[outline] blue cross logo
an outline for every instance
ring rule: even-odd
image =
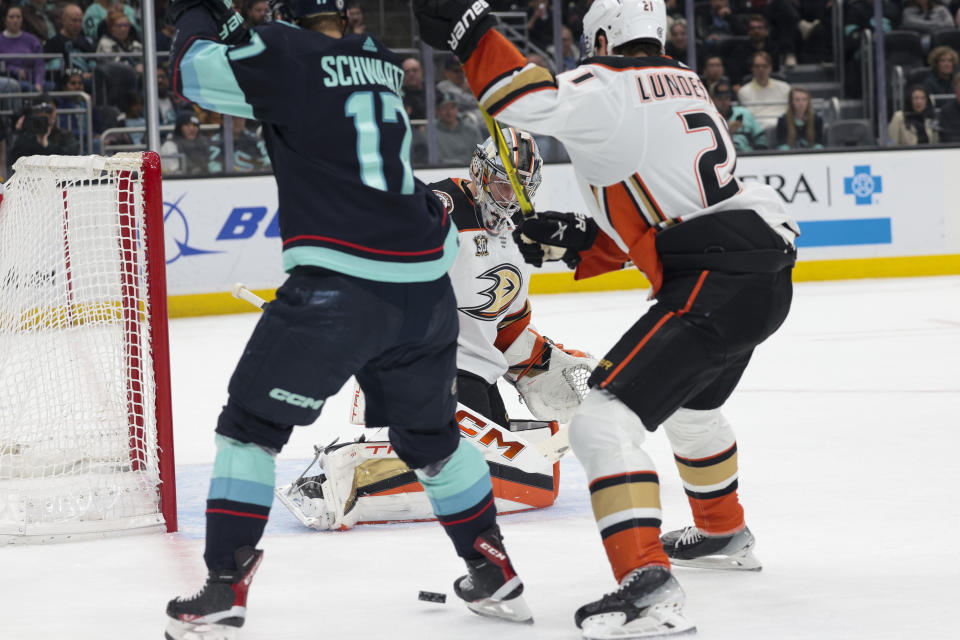
[[[854,167],[854,176],[844,178],[844,193],[847,195],[854,195],[856,205],[869,205],[873,204],[873,194],[883,193],[882,180],[881,176],[872,176],[870,165],[860,165]]]

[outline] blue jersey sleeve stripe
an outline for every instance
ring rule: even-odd
[[[180,63],[182,95],[206,109],[221,113],[247,118],[254,118],[253,108],[246,100],[246,96],[240,87],[230,66],[227,56],[228,46],[207,40],[197,40],[192,44]]]

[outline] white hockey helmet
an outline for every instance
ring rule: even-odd
[[[658,42],[662,50],[666,37],[666,9],[664,0],[595,0],[583,19],[583,33],[582,48],[583,58],[595,55],[594,49],[598,32],[602,30],[606,37],[608,55],[612,55],[613,48],[633,40],[644,39]]]
[[[514,218],[520,211],[519,203],[497,151],[497,145],[492,135],[475,148],[470,167],[470,176],[476,188],[476,199],[483,223],[488,232],[495,235],[506,229],[511,229],[516,222]],[[541,182],[541,169],[543,162],[537,143],[530,133],[504,126],[501,130],[510,154],[510,159],[516,170],[518,179],[525,189],[528,199],[532,200]]]

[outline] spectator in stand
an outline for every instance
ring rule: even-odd
[[[364,21],[364,17],[363,12],[358,2],[350,2],[347,8],[346,12],[348,24],[346,34],[364,34],[368,31]]]
[[[530,42],[541,49],[546,50],[549,46],[553,44],[553,24],[550,0],[529,0],[526,11],[528,20],[527,25],[528,38]]]
[[[462,117],[459,113],[458,102],[453,95],[443,92],[438,92],[436,112],[436,130],[439,161],[444,164],[455,164],[462,163],[464,158],[471,157],[474,149],[483,139],[476,125],[469,119]]]
[[[729,0],[710,0],[708,7],[701,7],[697,15],[696,32],[698,39],[703,40],[708,48],[713,48],[721,40],[730,36],[738,35],[735,31]]]
[[[86,102],[79,96],[63,96],[54,99],[55,105],[59,112],[58,119],[56,126],[63,130],[71,133],[79,140],[85,129],[84,117],[83,113],[62,113],[67,109],[86,109]],[[71,68],[64,70],[56,85],[56,91],[75,92],[81,92],[85,91],[83,74],[79,69]]]
[[[785,82],[771,77],[772,63],[770,55],[765,51],[760,51],[753,54],[751,67],[753,74],[752,80],[740,88],[738,95],[740,104],[748,108],[761,126],[765,128],[776,124],[779,117],[785,112],[791,86]]]
[[[763,12],[765,27],[768,31],[772,29],[774,50],[765,48],[774,58],[776,65],[778,55],[783,55],[785,67],[794,67],[797,63],[797,53],[803,40],[799,26],[801,19],[801,14],[799,8],[799,0],[768,0]]]
[[[51,73],[53,81],[59,81],[68,60],[71,67],[83,73],[83,79],[88,82],[91,78],[94,66],[94,60],[74,56],[73,53],[91,53],[95,51],[95,45],[84,35],[82,30],[83,10],[76,4],[66,4],[61,11],[61,27],[59,32],[45,43],[43,50],[46,53],[58,53],[63,55],[63,59],[55,59],[47,62],[47,68]]]
[[[22,31],[23,16],[21,7],[13,5],[7,5],[3,11],[5,29],[0,35],[0,53],[7,54],[37,54],[42,53],[42,46],[39,39],[35,35]],[[19,59],[15,58],[5,60],[7,75],[19,81],[22,91],[44,91],[44,63],[42,59]]]
[[[682,18],[678,18],[673,23],[669,30],[669,38],[665,44],[665,52],[667,56],[687,64],[688,51],[687,44],[687,25],[686,20]],[[701,65],[704,59],[702,47],[698,41],[696,44],[696,59]]]
[[[106,32],[97,43],[96,53],[138,53],[143,51],[143,45],[134,38],[132,23],[122,9],[111,9],[106,18]],[[117,56],[111,62],[121,62],[135,67],[138,73],[143,73],[143,66],[140,58]]]
[[[781,53],[779,43],[770,36],[769,24],[767,20],[763,15],[757,14],[752,14],[748,19],[748,28],[747,35],[749,40],[750,50],[750,55],[759,51],[765,51],[770,55],[773,71],[779,71],[780,67],[780,59]]]
[[[122,113],[120,126],[133,127],[146,127],[146,120],[144,114],[144,110],[143,97],[139,91],[129,91],[122,96],[121,103],[118,105]],[[132,144],[138,145],[143,143],[146,132],[132,132],[128,134],[131,145]]]
[[[122,10],[127,17],[134,30],[139,31],[139,24],[136,13],[130,6],[124,4],[123,0],[95,0],[87,9],[83,17],[83,30],[85,35],[93,42],[98,42],[101,36],[101,25],[106,19],[108,14],[111,9],[117,9]]]
[[[244,0],[244,10],[240,13],[244,16],[246,28],[252,28],[264,24],[266,20],[267,13],[269,9],[269,5],[267,0]]]
[[[23,12],[23,30],[36,35],[41,42],[44,42],[56,34],[54,23],[50,16],[50,9],[54,7],[48,8],[46,0],[27,0],[21,4]]]
[[[952,93],[952,81],[960,62],[960,57],[957,52],[948,46],[938,46],[932,50],[928,57],[928,63],[932,71],[931,75],[924,80],[924,86],[930,94],[936,95]]]
[[[815,113],[812,106],[812,96],[806,88],[800,86],[796,86],[790,89],[787,110],[785,114],[778,119],[776,131],[778,148],[782,150],[809,149],[818,149],[824,147],[824,122],[821,116]]]
[[[209,140],[200,133],[200,122],[193,113],[185,112],[178,116],[174,131],[162,145],[160,151],[165,172],[193,175],[208,173],[211,150]]]
[[[729,78],[724,74],[724,64],[722,58],[716,55],[711,55],[706,57],[703,64],[704,71],[701,79],[707,89],[708,93],[712,94],[715,86],[721,81],[730,84]],[[738,83],[735,88],[739,87]]]
[[[579,47],[575,41],[573,33],[570,28],[564,25],[561,29],[562,65],[561,72],[577,68],[580,55]],[[555,48],[551,45],[548,50],[552,57]]]
[[[956,99],[945,106],[940,110],[938,123],[939,127],[940,141],[953,143],[960,142],[960,73],[953,78],[953,92]]]
[[[728,129],[737,151],[749,151],[767,148],[766,133],[746,107],[731,105],[734,93],[732,88],[728,81],[724,79],[716,83],[711,92],[713,102],[718,111],[726,120]]]
[[[159,121],[161,125],[175,125],[178,113],[187,109],[187,104],[174,94],[170,89],[169,69],[163,64],[158,64],[157,71],[157,89],[158,99]]]
[[[455,57],[451,54],[444,59],[443,71],[444,79],[437,83],[436,89],[440,93],[445,93],[453,97],[459,107],[459,113],[471,119],[475,125],[480,124],[479,108],[475,97],[467,81],[461,65]],[[471,156],[472,151],[466,155]]]
[[[16,123],[15,138],[8,160],[12,164],[20,157],[32,155],[79,155],[79,141],[68,131],[63,131],[56,126],[57,121],[56,108],[48,96],[43,96],[34,103],[25,107],[23,114]]]
[[[929,34],[942,29],[951,29],[953,25],[953,20],[948,9],[936,0],[911,0],[903,10],[901,28],[908,30],[916,31],[922,34]]]
[[[269,170],[271,165],[263,140],[255,132],[248,128],[248,120],[233,115],[231,124],[233,141],[234,173],[244,173]],[[223,153],[222,130],[211,138],[211,157],[209,165],[212,172],[221,172],[225,170],[221,155]]]
[[[412,56],[403,60],[401,64],[404,73],[403,84],[403,100],[408,116],[413,119],[426,119],[426,101],[422,65],[418,59]]]
[[[919,84],[911,86],[907,93],[909,98],[903,110],[895,112],[888,126],[888,134],[893,144],[898,146],[939,143],[939,135],[936,129],[935,118],[935,112],[926,89]]]

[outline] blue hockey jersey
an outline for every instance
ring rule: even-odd
[[[319,266],[356,277],[387,282],[417,282],[434,280],[444,275],[457,254],[457,233],[449,215],[431,190],[414,177],[410,161],[411,129],[401,98],[402,70],[395,54],[369,35],[350,35],[337,39],[278,21],[255,27],[247,44],[229,47],[218,40],[216,22],[200,7],[185,12],[177,22],[172,54],[174,87],[180,95],[208,110],[261,121],[279,192],[279,222],[283,245],[283,266],[288,271],[299,265]]]

